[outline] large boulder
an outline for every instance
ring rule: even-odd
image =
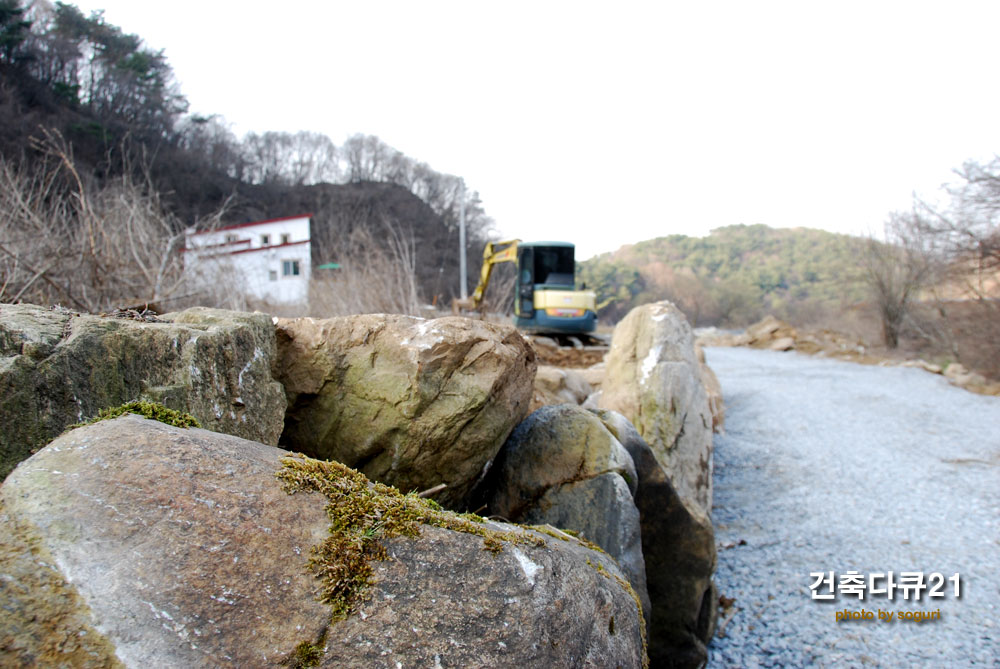
[[[515,425],[528,413],[536,364],[534,354],[524,337],[511,327],[456,316],[431,320],[399,315],[364,315],[320,320],[306,318],[277,320],[280,378],[285,387],[289,406],[282,446],[317,457],[332,459],[357,468],[370,478],[410,491],[448,485],[435,499],[452,508],[460,507]]]
[[[582,537],[598,545],[618,561],[648,612],[649,602],[646,592],[646,575],[639,528],[639,515],[632,497],[637,481],[636,471],[628,453],[594,414],[574,404],[544,406],[533,413],[515,429],[504,446],[484,484],[487,492],[485,499],[489,513],[519,523],[546,524],[575,531]]]
[[[714,633],[717,594],[712,579],[716,563],[716,549],[713,529],[709,516],[696,504],[679,496],[650,448],[627,419],[617,412],[602,410],[596,413],[632,457],[639,481],[634,501],[639,511],[643,553],[646,569],[646,582],[652,608],[649,618],[649,655],[653,667],[702,667],[707,659],[706,646]]]
[[[175,428],[133,415],[71,430],[19,466],[0,488],[0,604],[5,616],[0,631],[0,665],[97,667],[292,666],[356,667],[469,666],[636,667],[644,663],[642,624],[635,597],[611,559],[582,545],[502,524],[479,523],[368,481],[342,465],[292,457],[276,448],[204,430]],[[321,591],[330,605],[316,600]]]
[[[699,505],[706,514],[710,514],[712,498],[712,431],[713,419],[695,351],[692,331],[683,314],[672,303],[664,301],[634,308],[615,328],[611,347],[606,360],[607,366],[599,406],[623,414],[636,428],[649,445],[679,494]]]
[[[267,315],[196,308],[147,321],[76,313],[30,305],[0,305],[0,444],[0,477],[6,476],[17,463],[61,433],[68,426],[94,416],[102,409],[141,398],[191,412],[206,428],[276,445],[284,424],[285,393],[272,374],[276,348],[273,324]]]

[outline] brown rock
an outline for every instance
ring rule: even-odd
[[[794,338],[790,337],[780,337],[782,338],[775,339],[769,344],[768,349],[776,351],[786,351],[796,349],[796,342]]]
[[[315,493],[286,494],[276,476],[284,451],[205,430],[175,428],[131,415],[70,431],[21,465],[0,488],[0,604],[4,612],[0,649],[1,666],[141,667],[278,666],[310,643],[321,667],[460,666],[635,667],[644,663],[639,610],[614,561],[574,541],[564,541],[498,523],[483,527],[535,537],[521,546],[503,540],[497,553],[486,551],[481,536],[423,525],[418,536],[386,539],[387,560],[374,562],[374,584],[354,615],[330,625],[331,609],[314,599],[320,584],[306,568],[311,549],[328,535],[327,499]]]
[[[580,405],[594,390],[580,372],[582,370],[563,369],[546,365],[540,365],[535,376],[533,400],[529,410],[533,411],[542,406],[568,403]]]
[[[600,389],[604,379],[606,370],[606,364],[602,362],[591,366],[576,370],[582,377],[595,391]]]
[[[113,648],[117,659],[127,667],[182,666],[256,666],[280,662],[302,640],[316,638],[325,627],[330,609],[316,601],[317,583],[302,567],[311,546],[322,540],[328,523],[321,504],[308,504],[283,492],[274,476],[282,453],[279,449],[204,430],[183,430],[131,415],[72,430],[20,465],[0,488],[4,527],[20,527],[17,534],[2,533],[0,576],[48,566],[49,587],[4,592],[5,628],[14,632],[55,613],[45,632],[49,638],[83,628],[96,646]],[[10,642],[0,645],[0,665],[42,652],[34,635],[17,634],[12,654]],[[45,590],[69,593],[74,604],[33,610]],[[106,666],[100,656],[76,666]]]
[[[950,363],[944,370],[943,374],[947,378],[953,381],[959,380],[969,375],[969,371],[961,363]]]
[[[792,326],[770,315],[769,315],[762,320],[746,328],[746,334],[750,340],[748,345],[758,348],[769,348],[774,341],[787,338],[791,338],[793,342],[797,339],[797,332]]]
[[[536,364],[532,349],[514,328],[461,317],[426,320],[407,316],[378,314],[327,319],[277,319],[280,379],[286,389],[289,407],[281,443],[287,448],[356,467],[369,477],[407,491],[428,489],[444,482],[448,487],[435,499],[452,508],[461,507],[469,490],[493,458],[514,426],[528,413]]]
[[[921,359],[916,361],[916,365],[927,371],[931,373],[938,374],[942,374],[943,370],[941,366],[936,364],[925,361]]]

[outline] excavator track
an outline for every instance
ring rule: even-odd
[[[610,337],[591,334],[576,334],[572,335],[558,334],[546,335],[534,334],[529,336],[538,359],[539,364],[568,368],[586,368],[603,361],[610,347]]]

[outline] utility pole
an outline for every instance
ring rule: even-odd
[[[466,234],[465,211],[465,192],[464,179],[460,183],[460,222],[459,232],[460,254],[460,296],[463,301],[468,300],[467,283]]]

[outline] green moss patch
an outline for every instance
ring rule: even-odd
[[[323,636],[318,643],[303,642],[298,645],[292,655],[283,662],[281,664],[292,669],[309,669],[319,665],[325,653],[326,634],[324,632]]]
[[[200,428],[200,423],[195,417],[188,413],[168,408],[158,403],[145,401],[134,401],[115,407],[101,409],[96,416],[85,422],[71,425],[69,429],[80,427],[115,418],[128,414],[135,414],[170,425],[183,428],[193,427]]]
[[[327,498],[326,512],[331,522],[327,538],[313,549],[307,566],[323,583],[319,600],[331,605],[333,622],[343,620],[357,611],[374,580],[373,562],[388,557],[383,540],[400,536],[418,537],[422,524],[483,537],[484,550],[500,552],[506,543],[545,546],[544,538],[527,532],[502,532],[489,529],[480,517],[469,514],[457,514],[442,510],[436,503],[411,494],[404,495],[395,488],[370,481],[361,473],[337,462],[316,460],[299,454],[283,458],[282,467],[276,474],[287,493],[316,492]]]

